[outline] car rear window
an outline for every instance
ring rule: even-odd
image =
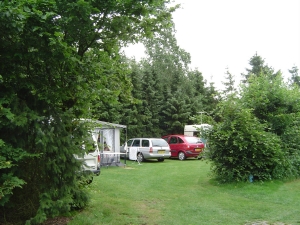
[[[185,137],[186,140],[189,144],[193,144],[202,143],[201,139],[197,137]]]
[[[168,143],[163,139],[153,139],[152,141],[151,139],[152,145],[153,147],[157,146],[166,147],[168,146]]]

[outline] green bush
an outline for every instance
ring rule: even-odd
[[[227,100],[221,103],[217,108],[219,124],[215,125],[212,132],[209,134],[210,148],[208,156],[212,161],[213,171],[222,182],[236,181],[255,180],[284,179],[299,177],[300,171],[300,153],[299,149],[300,141],[300,131],[299,127],[300,123],[300,106],[299,102],[300,94],[299,88],[287,86],[279,71],[275,75],[272,69],[268,69],[255,74],[251,74],[246,84],[241,86],[241,90],[238,96],[228,96]]]
[[[281,136],[282,144],[285,155],[287,159],[287,168],[285,172],[286,177],[295,178],[296,178],[300,177],[300,151],[299,147],[300,139],[300,128],[299,130],[300,124],[300,117],[299,115],[295,115],[293,124],[290,125]]]
[[[212,131],[209,135],[209,140],[210,142],[208,156],[212,161],[212,171],[221,182],[246,181],[253,176],[254,180],[267,180],[276,178],[280,178],[284,175],[277,172],[285,169],[279,169],[283,166],[281,162],[283,161],[283,152],[281,151],[280,138],[270,132],[266,132],[267,127],[259,122],[253,115],[251,110],[242,108],[238,104],[228,101],[223,104],[220,112],[223,118],[222,122],[214,126]]]

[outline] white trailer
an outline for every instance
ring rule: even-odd
[[[185,125],[184,130],[184,135],[191,136],[195,136],[200,137],[203,143],[206,144],[206,140],[204,136],[204,132],[207,131],[212,128],[212,125],[206,124],[196,124],[192,125]]]
[[[206,130],[208,130],[212,128],[212,126],[208,124],[204,124],[198,125],[200,124],[196,124],[192,125],[185,125],[184,130],[184,135],[192,136],[196,136],[201,137],[201,131]]]

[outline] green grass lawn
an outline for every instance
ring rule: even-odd
[[[159,225],[168,224],[172,225],[219,224],[225,225],[246,224],[300,224],[300,180],[285,183],[279,181],[230,184],[218,184],[209,176],[210,166],[205,160],[189,159],[182,161],[169,159],[163,162],[151,161],[144,162],[140,165],[131,161],[127,161],[127,167],[114,167],[102,168],[100,177],[95,177],[93,182],[88,188],[91,195],[91,201],[88,207],[74,216],[69,225],[96,225],[100,224],[123,225]]]

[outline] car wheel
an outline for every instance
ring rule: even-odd
[[[163,158],[156,159],[160,162],[163,162],[164,160],[164,158]]]
[[[178,156],[179,160],[185,160],[186,158],[185,154],[183,153],[185,152],[179,152]]]
[[[139,162],[143,162],[144,160],[143,154],[142,153],[138,153],[137,158],[138,163]]]

